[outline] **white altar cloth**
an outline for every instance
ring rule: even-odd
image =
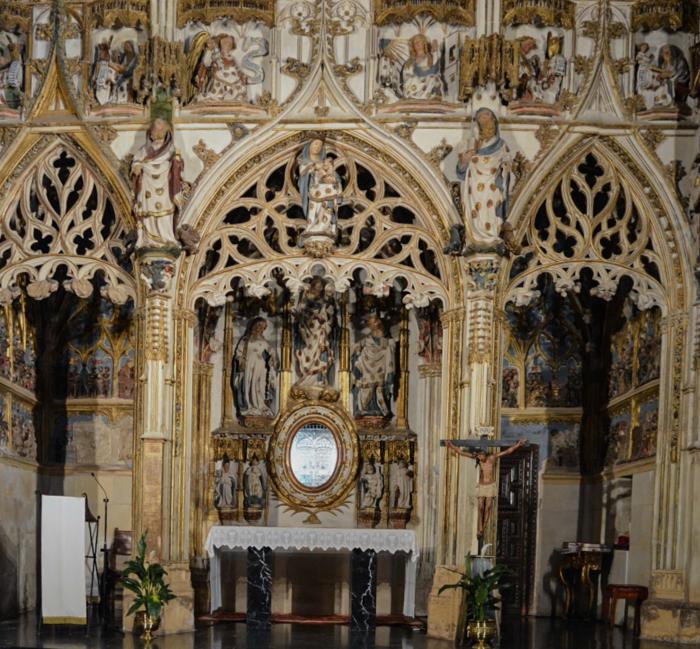
[[[375,529],[307,528],[228,526],[215,526],[210,529],[205,547],[210,559],[210,595],[212,612],[222,606],[219,548],[240,549],[269,547],[273,550],[344,550],[351,551],[356,548],[390,553],[403,552],[407,553],[405,576],[403,614],[408,617],[413,617],[415,610],[415,594],[417,563],[419,553],[414,530]]]

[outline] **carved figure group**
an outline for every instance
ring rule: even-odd
[[[164,120],[157,117],[152,123],[147,133],[146,143],[135,153],[131,166],[131,177],[135,199],[134,211],[139,221],[136,247],[179,247],[174,228],[175,217],[181,201],[183,162],[174,144],[171,126]]]
[[[559,99],[567,71],[567,61],[561,51],[564,38],[550,32],[546,38],[545,55],[543,59],[538,52],[538,43],[534,37],[528,36],[521,39],[518,54],[518,82],[515,93],[517,101],[526,102],[540,102],[546,104],[555,104]]]
[[[326,283],[321,277],[316,276],[312,278],[302,291],[296,311],[296,330],[295,353],[297,376],[296,386],[302,388],[326,388],[330,386],[331,372],[335,364],[334,331],[336,324],[336,306],[331,285]]]
[[[90,77],[92,90],[96,102],[101,105],[114,104],[122,104],[135,101],[136,96],[133,81],[134,73],[139,61],[139,52],[137,43],[133,40],[125,40],[118,46],[113,47],[113,36],[106,41],[98,44],[95,49],[94,61]]]
[[[666,44],[659,47],[658,54],[654,55],[649,44],[644,42],[638,45],[635,61],[636,65],[636,85],[637,93],[642,99],[647,110],[659,108],[671,108],[675,107],[684,113],[689,111],[686,101],[690,91],[690,68],[687,60],[682,50],[674,45]]]
[[[263,317],[255,317],[248,322],[245,333],[235,346],[232,373],[232,387],[236,406],[240,415],[246,416],[271,417],[273,413],[279,365],[275,352],[264,336],[268,324]]]

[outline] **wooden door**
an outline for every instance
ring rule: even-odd
[[[497,562],[510,568],[515,575],[512,587],[503,593],[502,609],[504,614],[519,615],[524,616],[528,614],[533,585],[536,533],[537,497],[538,446],[530,445],[500,459],[499,466],[498,518],[497,531]]]

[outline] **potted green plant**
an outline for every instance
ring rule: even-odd
[[[156,562],[149,561],[146,557],[146,541],[147,531],[145,531],[138,541],[136,556],[128,562],[121,574],[120,580],[124,587],[135,594],[135,599],[127,612],[127,616],[136,612],[143,613],[143,633],[142,638],[147,642],[152,641],[152,633],[159,625],[162,607],[176,597],[164,579],[167,573],[163,566]]]
[[[453,584],[447,584],[441,587],[438,594],[448,589],[462,589],[465,598],[467,627],[467,634],[477,649],[485,649],[496,631],[496,624],[495,619],[488,616],[498,609],[501,591],[509,587],[512,573],[509,569],[501,565],[497,565],[480,570],[475,570],[472,561],[473,557],[467,555],[465,572],[459,581]]]

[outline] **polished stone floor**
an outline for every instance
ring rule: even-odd
[[[449,649],[450,643],[429,638],[422,631],[396,627],[381,627],[369,638],[353,636],[345,626],[318,626],[283,624],[274,625],[269,633],[250,633],[243,623],[227,623],[197,629],[196,633],[156,638],[151,649],[405,649]],[[599,624],[538,618],[504,624],[500,649],[669,649],[675,645],[635,641],[630,635],[617,628],[611,631]],[[37,647],[61,649],[140,649],[144,644],[135,636],[118,633],[101,633],[98,627],[91,628],[88,634],[80,627],[44,627],[38,635],[35,615],[27,615],[17,620],[0,622],[0,648],[13,647]]]

